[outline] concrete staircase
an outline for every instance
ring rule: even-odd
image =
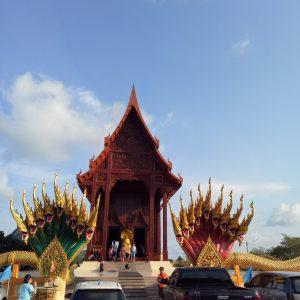
[[[156,278],[150,277],[146,278],[141,276],[138,272],[132,272],[124,273],[123,272],[119,274],[118,281],[121,285],[124,291],[127,298],[127,299],[131,300],[144,299],[157,300],[159,299],[158,294],[158,289],[156,281]]]
[[[140,299],[144,300],[148,299],[153,300],[159,300],[157,280],[158,270],[160,266],[164,266],[167,274],[171,275],[173,268],[169,262],[148,262],[137,261],[133,262],[129,262],[129,270],[125,269],[125,263],[115,262],[104,262],[104,271],[101,277],[99,274],[99,263],[95,262],[84,262],[79,268],[75,270],[76,283],[84,281],[95,280],[118,281],[121,285],[128,300],[136,300]]]
[[[141,276],[136,276],[139,274],[137,273],[135,274],[137,274],[129,277],[128,276],[124,276],[122,275],[118,277],[118,281],[121,285],[123,289],[127,299],[147,299],[147,294],[146,292],[144,278]],[[134,273],[136,272],[130,272]],[[125,274],[131,274],[127,273]]]

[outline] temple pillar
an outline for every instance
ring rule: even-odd
[[[148,247],[148,258],[149,260],[153,260],[154,240],[154,194],[151,190],[149,199],[150,203],[149,204],[149,220],[148,224],[149,228]]]
[[[156,227],[157,232],[156,235],[157,241],[156,239],[157,250],[157,254],[159,255],[158,259],[160,259],[161,255],[161,212],[160,203],[160,199],[156,199],[156,201],[158,201],[156,208]]]
[[[164,194],[163,195],[163,259],[164,261],[168,260],[167,240],[167,208],[168,198],[166,193]]]
[[[108,186],[107,186],[105,190],[105,196],[103,220],[103,231],[101,245],[102,243],[102,258],[105,259],[106,259],[106,253],[107,255],[106,247],[107,243],[108,225],[108,218],[109,206],[110,190]]]

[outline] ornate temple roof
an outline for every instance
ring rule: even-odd
[[[158,159],[166,169],[168,174],[172,180],[177,184],[181,184],[183,180],[179,173],[178,176],[171,172],[172,166],[172,162],[165,159],[162,155],[159,150],[159,141],[157,137],[153,136],[145,122],[140,109],[137,98],[134,85],[133,84],[132,88],[129,101],[127,107],[123,116],[116,128],[110,136],[110,134],[104,138],[104,148],[100,154],[96,158],[92,158],[89,163],[89,170],[83,174],[81,171],[77,175],[78,184],[82,184],[86,181],[91,180],[95,170],[105,161],[111,149],[110,147],[115,140],[118,136],[130,113],[134,110],[138,118],[141,123],[144,130],[147,138],[155,151],[156,155]]]

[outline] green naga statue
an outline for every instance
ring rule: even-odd
[[[34,208],[32,209],[26,200],[26,195],[24,191],[22,199],[25,215],[25,220],[14,208],[12,199],[10,202],[10,209],[13,217],[17,224],[18,229],[22,235],[22,240],[30,245],[34,253],[32,253],[32,259],[37,261],[40,273],[47,278],[52,280],[59,278],[65,283],[68,276],[69,267],[77,256],[92,238],[97,222],[97,217],[100,200],[98,197],[96,208],[89,214],[87,211],[85,203],[85,192],[79,204],[76,199],[76,188],[70,195],[68,182],[67,182],[63,193],[57,185],[57,174],[54,180],[54,191],[55,199],[52,201],[46,192],[46,186],[43,182],[42,191],[42,201],[38,199],[36,185],[33,189],[33,202]],[[28,260],[28,252],[24,252],[24,260]],[[19,256],[18,261],[22,263],[22,258]]]

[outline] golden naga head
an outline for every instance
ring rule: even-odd
[[[222,214],[221,214],[219,223],[221,231],[221,232],[225,233],[228,227],[228,224],[230,219],[230,215],[233,205],[233,192],[232,189],[229,195],[229,201],[226,206],[223,210]]]
[[[76,189],[74,186],[71,199],[72,204],[72,208],[70,218],[71,227],[75,230],[76,227],[78,222],[79,212],[79,208],[78,203],[76,197]]]
[[[65,200],[65,198],[64,196],[60,190],[59,185],[58,187],[57,180],[58,176],[56,173],[54,180],[54,190],[55,200],[56,213],[59,218],[62,214],[64,209]],[[68,181],[66,184],[67,187],[68,183]]]
[[[86,237],[89,241],[90,240],[92,236],[97,225],[98,215],[99,208],[100,206],[101,196],[100,193],[96,203],[96,206],[92,212],[91,212],[89,217],[86,223],[86,228],[87,226],[86,233]]]
[[[34,209],[34,213],[38,228],[43,228],[45,224],[45,217],[43,208],[42,204],[39,200],[37,196],[37,189],[35,185],[34,184],[33,191],[33,199]]]
[[[26,223],[29,230],[29,234],[32,235],[34,235],[37,231],[37,227],[35,217],[35,215],[28,203],[26,201],[26,194],[27,193],[23,192],[22,199],[23,206],[26,217]]]
[[[192,190],[190,190],[190,203],[189,205],[187,214],[188,224],[190,232],[192,232],[194,231],[194,227],[196,219],[195,214],[195,206],[193,198]]]
[[[215,204],[214,208],[211,209],[211,217],[214,228],[216,228],[219,224],[220,219],[221,215],[223,201],[224,195],[224,183],[221,188],[221,192],[219,197]]]
[[[203,196],[201,192],[201,188],[199,183],[198,185],[198,196],[195,207],[195,216],[196,224],[199,226],[201,222],[202,211],[203,201],[204,201]]]
[[[209,178],[209,184],[208,189],[206,194],[205,199],[202,206],[202,213],[205,219],[208,220],[210,216],[211,204],[211,196],[212,192],[211,183],[211,178]]]
[[[23,219],[21,215],[15,210],[14,209],[14,202],[12,198],[10,201],[10,210],[13,217],[17,225],[17,227],[20,233],[21,233],[22,239],[26,244],[29,236],[29,231],[26,223]]]
[[[46,192],[46,184],[47,183],[43,182],[42,187],[42,196],[44,204],[44,207],[45,219],[47,223],[51,223],[53,221],[54,215],[54,207],[51,201]]]
[[[239,225],[237,231],[237,235],[240,243],[242,242],[241,237],[245,234],[246,234],[248,230],[248,226],[249,226],[253,218],[254,214],[254,204],[252,201],[250,205],[251,209],[251,212],[247,214],[247,215],[242,221]]]
[[[170,205],[171,204],[169,204],[171,215],[172,222],[173,228],[175,234],[176,240],[177,240],[179,244],[181,244],[183,243],[183,239],[181,227],[178,219],[175,215]]]
[[[84,193],[82,197],[80,206],[78,219],[77,230],[77,235],[79,236],[82,234],[86,227],[86,223],[87,223],[89,217],[88,214],[84,200],[86,196],[86,191],[84,191]]]
[[[183,205],[182,198],[180,197],[181,208],[180,211],[180,225],[182,229],[182,232],[185,237],[188,237],[189,235],[189,224],[187,216],[187,214],[186,210]]]
[[[240,199],[240,205],[237,209],[233,216],[230,218],[229,223],[228,229],[237,228],[239,225],[239,219],[243,210],[243,206],[244,196],[243,194]]]
[[[64,193],[65,202],[64,200],[64,211],[66,215],[66,221],[68,225],[69,223],[71,218],[72,212],[72,200],[69,194],[69,184],[67,180]]]

